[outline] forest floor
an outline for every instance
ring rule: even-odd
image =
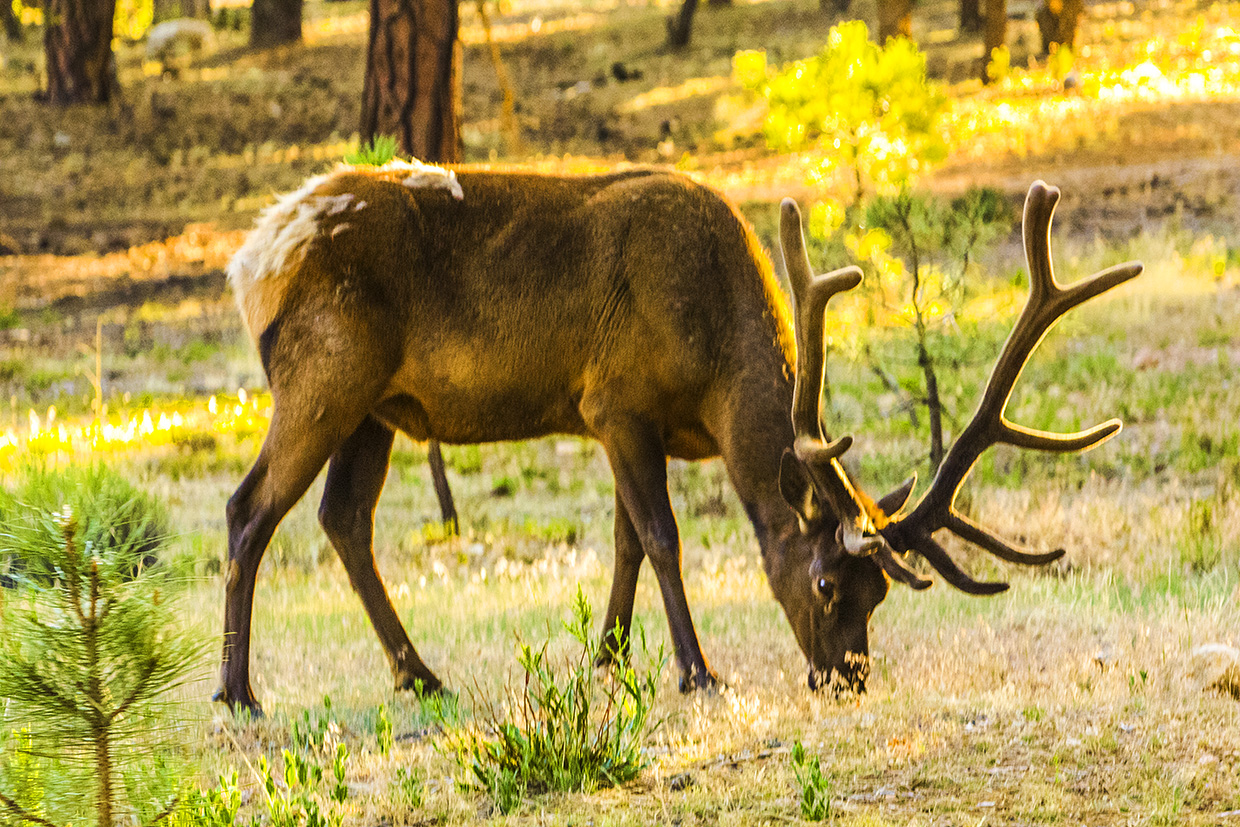
[[[663,669],[647,768],[635,783],[590,794],[531,795],[510,815],[495,814],[490,795],[457,787],[464,774],[416,698],[392,693],[382,652],[314,516],[321,480],[284,522],[265,560],[256,600],[254,675],[269,718],[240,724],[207,703],[215,664],[206,661],[185,702],[203,782],[237,769],[250,814],[260,807],[251,765],[299,741],[298,728],[320,722],[351,749],[346,824],[701,824],[797,823],[800,814],[789,751],[797,740],[822,759],[835,822],[860,825],[1240,824],[1240,703],[1209,686],[1194,653],[1203,644],[1240,644],[1240,5],[1164,2],[1090,3],[1071,91],[1037,64],[1033,4],[1009,3],[1015,73],[992,88],[978,84],[980,39],[955,32],[951,3],[919,3],[913,30],[952,102],[953,154],[920,184],[940,196],[993,185],[1015,205],[1037,177],[1064,188],[1053,237],[1064,280],[1130,257],[1146,261],[1145,276],[1059,324],[1020,383],[1009,416],[1027,426],[1069,431],[1116,414],[1126,421],[1122,436],[1081,457],[1039,457],[999,448],[982,460],[969,487],[975,515],[1007,536],[1070,553],[1047,571],[1017,571],[955,545],[970,572],[1013,581],[1005,596],[972,599],[941,584],[924,594],[896,588],[872,619],[873,670],[868,695],[839,700],[807,691],[803,658],[766,584],[752,531],[719,463],[672,463],[671,487],[685,548],[686,587],[704,647],[729,688],[681,697],[672,668]],[[3,463],[104,460],[169,503],[177,534],[173,547],[197,575],[183,601],[206,637],[220,629],[225,502],[256,455],[270,410],[258,359],[242,329],[222,272],[260,207],[335,163],[356,141],[366,26],[364,2],[311,2],[303,46],[251,52],[241,32],[221,31],[214,51],[162,68],[144,61],[141,43],[120,46],[121,99],[106,108],[50,111],[36,102],[39,38],[0,53],[0,238],[13,254],[0,256],[0,402],[7,398]],[[740,202],[769,249],[779,197],[814,198],[812,153],[778,156],[763,146],[756,109],[730,77],[735,51],[763,47],[774,65],[816,53],[832,20],[807,0],[761,0],[699,9],[693,43],[683,54],[662,49],[668,4],[517,0],[494,15],[494,34],[516,87],[521,146],[512,147],[500,126],[500,93],[475,8],[463,5],[466,158],[572,171],[671,163]],[[399,439],[377,521],[376,554],[396,606],[425,659],[461,696],[464,713],[521,685],[514,635],[572,653],[562,628],[578,583],[600,614],[610,578],[613,487],[602,450],[576,438],[445,450],[463,522],[461,538],[443,536],[421,446]],[[902,392],[883,385],[853,345],[832,361],[833,414],[857,439],[858,474],[875,489],[895,484],[925,462],[925,433],[902,412],[919,374],[901,331],[849,332],[889,357]],[[965,416],[1010,320],[1021,264],[1017,229],[983,258],[991,273],[967,327],[978,338],[953,359],[945,393],[951,413]],[[668,639],[657,587],[647,572],[639,588],[637,617],[655,645]],[[109,420],[136,426],[100,448],[85,438],[99,380]],[[399,795],[402,769],[425,778],[425,801],[414,807]],[[382,703],[395,724],[396,746],[384,755],[374,732]],[[874,0],[855,0],[855,14],[873,20]]]

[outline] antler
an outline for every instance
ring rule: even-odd
[[[886,524],[885,510],[854,486],[838,460],[851,446],[852,438],[846,435],[832,441],[824,432],[818,415],[824,375],[824,316],[826,306],[831,297],[860,283],[862,275],[859,267],[849,266],[818,277],[813,276],[804,241],[800,212],[794,200],[787,198],[782,202],[780,229],[781,247],[793,294],[797,355],[792,417],[795,437],[793,452],[808,472],[815,490],[839,520],[839,539],[847,552],[856,555],[877,553],[877,560],[891,577],[916,589],[928,588],[932,582],[917,576],[884,545],[874,518]],[[889,509],[894,512],[906,499],[915,481],[911,481],[888,498],[896,504]]]
[[[962,571],[931,535],[941,527],[1007,561],[1033,565],[1049,563],[1065,554],[1062,549],[1046,553],[1033,553],[1020,549],[954,511],[953,504],[958,491],[979,456],[995,443],[1053,452],[1080,452],[1104,442],[1122,428],[1115,418],[1088,430],[1073,434],[1055,434],[1028,429],[1008,421],[1003,414],[1013,389],[1034,349],[1058,319],[1072,308],[1140,274],[1144,266],[1135,262],[1117,265],[1067,287],[1059,286],[1053,274],[1049,239],[1052,216],[1061,193],[1058,189],[1037,181],[1030,188],[1025,205],[1023,233],[1031,286],[1030,296],[997,361],[977,412],[948,452],[930,488],[912,512],[877,528],[886,542],[879,552],[880,561],[896,552],[917,551],[954,586],[970,594],[993,594],[1007,589],[1006,582],[978,582]]]
[[[782,252],[793,291],[797,355],[792,417],[795,437],[793,452],[808,472],[815,490],[840,521],[839,538],[847,553],[856,555],[869,554],[882,549],[883,544],[873,518],[884,513],[866,495],[855,488],[837,459],[851,447],[852,438],[846,435],[832,441],[824,434],[819,416],[819,405],[824,374],[824,343],[823,332],[825,308],[831,297],[860,283],[862,275],[859,267],[849,266],[818,277],[813,276],[804,242],[800,212],[791,198],[782,201],[780,230]],[[919,590],[932,584],[919,577],[889,552],[879,560],[890,576]]]
[[[861,270],[853,265],[819,276],[813,275],[804,242],[799,208],[790,197],[782,201],[780,229],[782,252],[792,289],[797,353],[792,416],[795,438],[793,451],[808,471],[815,488],[840,520],[840,528],[846,549],[855,554],[870,551],[881,542],[867,512],[860,507],[858,494],[837,459],[851,447],[852,437],[844,436],[832,441],[824,434],[819,418],[819,408],[824,372],[824,316],[827,303],[835,294],[854,288],[862,279]]]

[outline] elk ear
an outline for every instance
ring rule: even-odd
[[[786,448],[782,455],[779,477],[779,488],[786,502],[799,516],[803,533],[821,519],[821,508],[811,479],[804,466],[791,449]]]
[[[887,517],[894,517],[904,508],[917,482],[917,477],[915,473],[896,489],[883,496],[878,502],[878,506]]]

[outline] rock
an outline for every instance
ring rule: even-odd
[[[1222,643],[1209,643],[1197,647],[1191,652],[1192,661],[1191,678],[1195,686],[1204,691],[1218,691],[1240,701],[1240,649]]]
[[[694,785],[695,781],[694,777],[688,772],[683,772],[670,777],[667,782],[670,790],[675,791],[682,791]]]
[[[212,27],[204,20],[182,18],[161,22],[151,27],[147,32],[146,55],[148,59],[166,63],[179,54],[200,52],[214,45],[214,33]]]

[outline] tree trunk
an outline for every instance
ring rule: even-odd
[[[460,38],[457,0],[370,0],[370,30],[362,108],[361,135],[364,141],[383,134],[396,137],[403,152],[426,162],[455,163],[463,160],[460,127],[461,90],[460,85],[462,52]],[[428,460],[444,524],[455,534],[458,529],[458,516],[446,476],[441,447],[436,439],[428,443]]]
[[[1083,0],[1063,0],[1062,9],[1059,19],[1058,36],[1057,43],[1075,50],[1075,38],[1078,30],[1080,18],[1083,13]]]
[[[1007,29],[1007,7],[1006,0],[984,0],[985,16],[984,39],[984,53],[982,62],[981,75],[983,83],[989,83],[990,79],[988,69],[994,50],[1005,45]]]
[[[677,49],[686,47],[690,40],[692,21],[697,5],[697,0],[683,0],[682,6],[677,14],[667,19],[668,40],[667,44],[670,48]]]
[[[1049,54],[1053,45],[1062,45],[1071,49],[1075,49],[1075,39],[1083,9],[1083,0],[1045,0],[1037,11],[1035,18],[1042,38],[1042,52],[1044,56]]]
[[[960,0],[960,4],[959,27],[961,31],[974,32],[980,31],[982,27],[982,18],[980,6],[980,0]]]
[[[919,343],[919,365],[922,369],[926,384],[926,404],[928,413],[930,432],[930,449],[931,477],[937,472],[944,458],[944,445],[942,423],[942,407],[934,365],[923,338]]]
[[[879,44],[884,45],[889,39],[902,36],[911,40],[911,16],[912,4],[911,0],[879,0],[878,4],[879,24]]]
[[[21,24],[13,10],[12,3],[7,0],[0,0],[0,24],[2,24],[9,42],[14,43],[18,43],[24,41],[24,33]]]
[[[363,139],[377,135],[395,136],[404,152],[426,162],[452,163],[461,160],[460,113],[460,80],[461,46],[458,37],[459,24],[456,0],[370,0],[370,34],[363,94],[361,133]]]
[[[836,14],[843,15],[847,14],[851,5],[851,0],[819,0],[820,10],[826,14]]]
[[[302,36],[302,0],[253,0],[251,12],[251,28],[250,45],[254,48],[266,48],[300,41]]]
[[[108,102],[117,86],[115,66],[112,51],[113,28],[116,0],[47,0],[44,6],[45,22],[44,47],[48,82],[47,101],[56,105]]]

